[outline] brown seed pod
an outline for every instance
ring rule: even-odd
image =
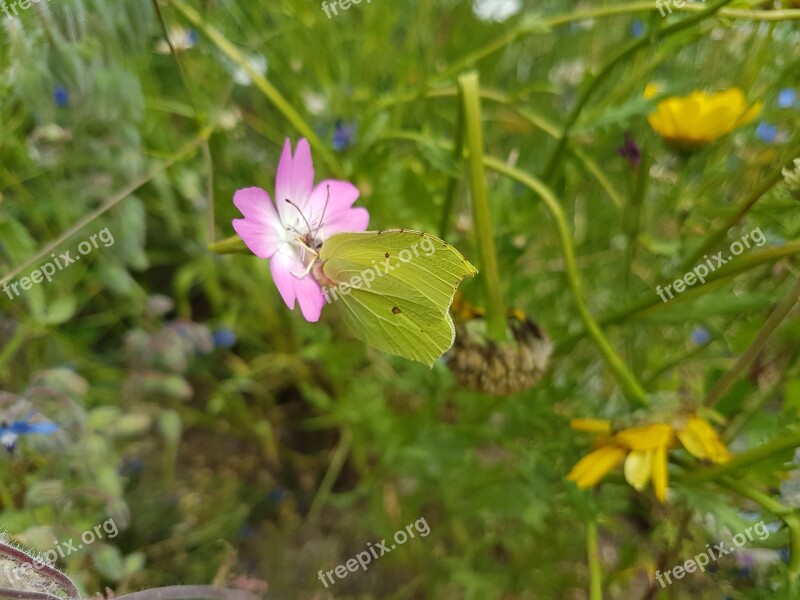
[[[539,381],[547,368],[552,347],[550,340],[544,331],[520,311],[513,310],[508,319],[508,327],[514,339],[499,343],[487,338],[485,334],[485,324],[480,309],[462,309],[458,312],[468,319],[456,322],[456,339],[453,347],[446,356],[447,365],[455,375],[461,385],[473,391],[503,396],[527,390]]]

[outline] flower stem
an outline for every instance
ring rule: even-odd
[[[720,378],[706,396],[705,405],[711,407],[722,397],[742,374],[762,349],[768,339],[800,299],[800,276],[778,304],[759,330],[755,338],[729,371]]]
[[[449,180],[445,195],[445,199],[442,211],[439,232],[439,237],[445,240],[448,230],[456,194],[460,180],[458,176],[452,176]],[[456,109],[457,113],[453,139],[454,140],[452,156],[456,164],[462,163],[463,155],[464,106],[461,94],[458,94],[457,105]]]
[[[800,253],[800,240],[794,240],[779,247],[773,247],[741,257],[735,262],[724,266],[710,274],[706,279],[706,285],[725,280],[763,265]],[[657,309],[667,307],[669,303],[664,303],[655,292],[647,297],[635,302],[620,310],[601,317],[599,321],[603,326],[627,320],[632,317],[647,312],[653,312]],[[555,342],[555,353],[560,354],[566,351],[588,333],[585,329]],[[685,290],[680,301],[684,301],[694,295],[701,294],[702,287]]]
[[[562,156],[571,130],[596,89],[610,74],[618,64],[641,49],[657,41],[675,34],[711,16],[733,0],[719,0],[701,12],[686,18],[662,29],[656,31],[650,36],[644,36],[630,42],[624,46],[605,63],[596,76],[592,79],[579,96],[573,109],[568,116],[558,140],[556,147],[549,159],[543,172],[546,177],[545,181],[552,181],[557,173],[556,168]]]
[[[800,577],[800,514],[797,510],[784,505],[770,496],[743,483],[728,477],[718,479],[719,484],[744,497],[749,499],[758,504],[765,510],[774,514],[782,520],[789,530],[790,548],[790,556],[788,568],[789,579],[792,586],[796,586]]]
[[[195,26],[222,52],[246,72],[256,86],[275,107],[295,128],[301,135],[308,139],[310,143],[336,177],[343,177],[343,169],[327,145],[323,144],[312,128],[275,86],[253,67],[239,49],[214,27],[208,24],[196,10],[188,5],[182,0],[170,0],[170,4],[176,8],[183,16]]]
[[[614,350],[590,312],[583,296],[575,256],[574,246],[565,215],[553,192],[539,180],[523,171],[510,166],[495,158],[483,156],[482,160],[485,167],[510,178],[526,186],[541,198],[555,222],[561,244],[567,278],[585,329],[599,348],[614,376],[620,384],[628,398],[637,405],[644,406],[650,405],[644,389]],[[430,139],[415,132],[401,131],[393,131],[383,135],[381,139],[400,139],[418,143],[430,143]],[[441,148],[451,148],[446,142],[436,142]]]
[[[681,477],[681,481],[687,483],[696,483],[713,480],[717,480],[729,474],[768,459],[773,456],[800,446],[800,432],[795,432],[769,442],[745,452],[736,455],[727,462],[719,465],[692,470]]]
[[[602,575],[598,547],[598,534],[596,521],[593,519],[587,523],[586,535],[587,543],[587,551],[589,571],[589,600],[602,600]]]
[[[564,213],[553,192],[544,184],[534,177],[491,157],[485,157],[483,160],[488,168],[515,180],[529,188],[541,198],[556,224],[563,251],[567,278],[582,320],[588,333],[600,350],[613,374],[622,387],[628,399],[640,406],[648,406],[649,402],[645,390],[635,377],[628,369],[620,357],[613,348],[589,310],[581,288],[573,243]]]
[[[481,275],[485,290],[487,335],[497,341],[504,341],[506,337],[506,313],[504,305],[495,245],[483,156],[483,139],[478,74],[473,72],[459,77],[458,81],[463,107],[466,140],[469,151],[469,167],[473,220],[478,246],[481,268]]]
[[[739,223],[742,218],[747,214],[757,201],[783,179],[780,168],[744,200],[734,214],[729,217],[723,225],[717,230],[711,233],[689,257],[681,265],[680,270],[686,271],[695,265],[701,258],[706,253],[725,237],[729,229]]]
[[[471,53],[436,76],[435,80],[443,80],[467,68],[472,67],[478,62],[504,49],[527,35],[537,33],[546,34],[553,28],[585,20],[654,12],[658,11],[656,3],[651,0],[579,10],[543,18],[539,21],[523,22],[518,26]],[[800,10],[787,9],[781,10],[755,10],[722,8],[718,14],[723,17],[745,19],[749,21],[773,21],[800,20]],[[683,8],[672,7],[675,12],[699,12],[705,10],[705,7],[686,3]]]

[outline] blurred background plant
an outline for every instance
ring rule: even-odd
[[[287,598],[330,598],[316,577],[417,518],[426,517],[432,533],[335,586],[337,598],[588,598],[601,582],[607,598],[665,597],[652,576],[764,518],[776,531],[746,556],[721,560],[714,572],[689,576],[670,587],[675,598],[792,598],[789,534],[778,513],[797,504],[796,473],[789,445],[736,471],[738,490],[710,480],[690,482],[692,466],[677,464],[666,504],[612,476],[596,493],[582,493],[564,477],[587,449],[587,441],[569,429],[570,419],[588,416],[623,422],[641,415],[632,411],[620,368],[640,383],[653,414],[697,406],[732,367],[737,377],[715,403],[714,419],[734,455],[796,434],[800,407],[799,322],[793,312],[763,345],[751,342],[799,275],[800,205],[792,196],[792,160],[799,157],[800,11],[762,2],[698,2],[664,20],[651,3],[420,0],[364,3],[329,20],[317,3],[281,0],[242,3],[172,0],[159,5],[173,46],[169,48],[154,4],[137,0],[62,0],[38,3],[0,26],[0,272],[17,278],[98,228],[108,226],[117,242],[12,301],[0,294],[0,386],[4,419],[56,424],[51,432],[22,435],[0,463],[0,525],[20,544],[43,551],[113,516],[121,533],[61,561],[85,594],[109,587],[119,592],[162,585],[215,582]],[[468,180],[464,166],[457,75],[478,70],[490,204],[505,301],[544,327],[555,344],[550,369],[534,389],[503,398],[462,390],[443,362],[431,369],[377,353],[355,341],[330,309],[313,325],[286,310],[262,260],[209,253],[208,242],[232,235],[233,191],[253,184],[270,189],[284,138],[310,138],[318,177],[342,177],[357,184],[374,228],[404,227],[439,233],[469,258],[476,256]],[[643,97],[648,82],[660,83],[663,97],[739,87],[749,103],[764,103],[758,118],[688,155],[669,148],[646,122],[658,99]],[[663,304],[654,290],[758,226],[769,243],[738,258],[718,278]],[[588,332],[573,274],[610,343],[602,350]],[[480,280],[463,285],[465,298],[485,305]],[[555,213],[531,175],[548,181],[558,201]],[[752,347],[752,362],[741,368],[735,360]],[[608,369],[609,352],[619,354],[621,367]]]

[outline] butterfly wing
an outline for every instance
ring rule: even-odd
[[[433,236],[420,232],[399,229],[380,231],[336,234],[327,239],[320,250],[322,270],[330,285],[326,293],[339,310],[345,322],[359,339],[383,351],[430,365],[452,346],[456,332],[448,310],[458,286],[465,277],[474,275],[478,272],[454,247]]]

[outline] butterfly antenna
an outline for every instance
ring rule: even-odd
[[[322,213],[320,217],[318,226],[313,235],[316,237],[317,234],[323,225],[325,213],[330,199],[330,184],[326,185],[327,189],[327,194],[326,201]]]
[[[312,229],[308,221],[300,208],[293,202],[289,199],[288,198],[284,200],[292,206],[297,209],[301,217],[307,226],[308,230],[310,234]]]

